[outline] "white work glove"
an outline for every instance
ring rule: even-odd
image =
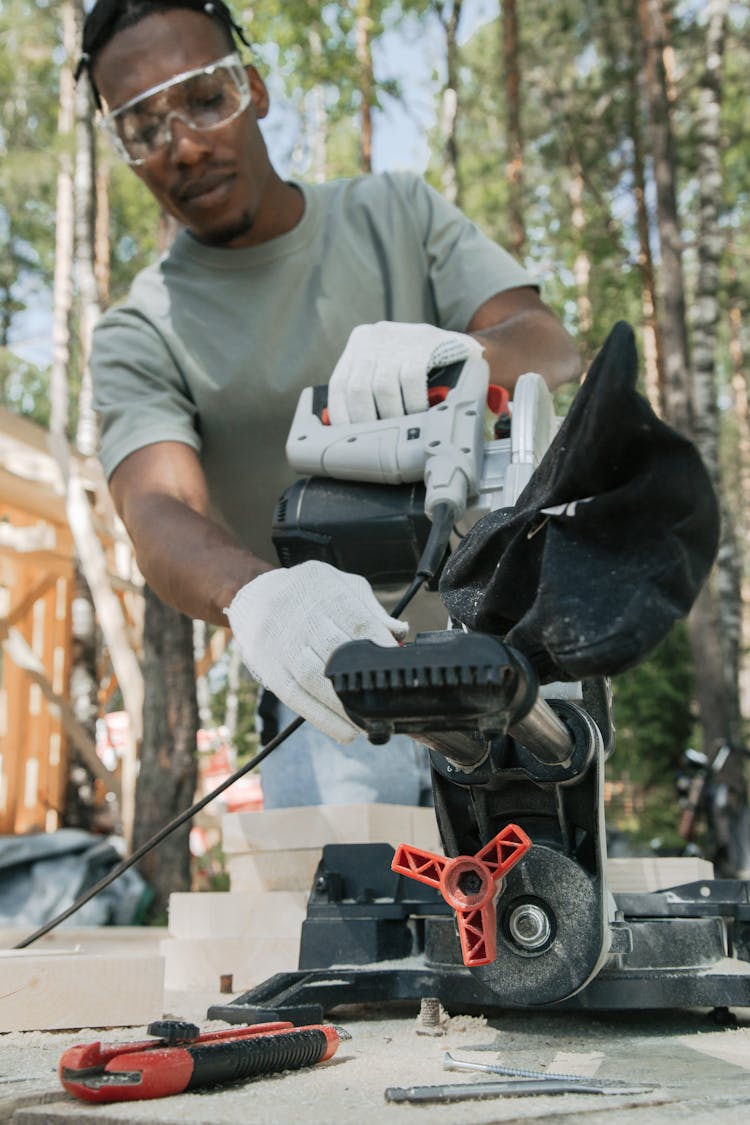
[[[431,325],[383,322],[355,327],[329,381],[328,392],[328,409],[331,425],[353,422],[366,422],[425,411],[428,406],[427,377],[431,369],[467,359],[470,354],[483,354],[482,344],[467,334],[444,330]]]
[[[407,634],[409,624],[390,617],[378,602],[368,582],[363,577],[340,571],[323,562],[309,561],[284,569],[278,569],[261,574],[241,588],[225,611],[247,667],[253,676],[293,710],[340,743],[349,743],[363,732],[347,716],[324,671],[328,659],[339,646],[353,639],[368,639],[382,646],[393,646]]]

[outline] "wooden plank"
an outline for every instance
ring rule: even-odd
[[[79,466],[71,456],[67,443],[50,434],[50,449],[58,461],[67,488],[67,516],[79,559],[94,602],[98,621],[103,633],[129,718],[129,734],[122,760],[120,799],[125,838],[129,842],[132,836],[137,768],[137,748],[141,738],[143,710],[143,677],[140,665],[131,643],[122,607],[110,584],[105,552],[92,527],[92,512]]]
[[[215,892],[171,893],[169,900],[169,937],[187,939],[238,938],[250,940],[274,937],[284,938],[299,937],[300,927],[306,916],[308,895],[306,891],[254,893],[230,892]]]
[[[405,841],[434,851],[439,845],[434,809],[381,803],[360,803],[347,805],[323,805],[227,814],[222,818],[223,849],[225,853],[260,852],[316,847],[334,843],[386,842],[395,847]]]
[[[55,524],[64,524],[66,520],[65,496],[55,494],[49,487],[29,480],[0,467],[0,501],[22,509],[25,512],[38,518],[46,519]]]
[[[4,407],[0,407],[0,432],[5,435],[39,452],[48,454],[47,431],[37,423]]]
[[[188,940],[168,938],[160,944],[165,961],[165,989],[178,991],[201,990],[219,990],[222,977],[232,976],[232,991],[240,991],[260,983],[276,973],[297,970],[299,957],[299,936],[283,940],[277,938],[249,941],[242,939],[208,939]]]
[[[35,1030],[50,1030],[143,1025],[163,1015],[164,963],[161,955],[86,953],[72,951],[46,952],[41,954],[31,948],[27,950],[0,950],[0,1032]]]
[[[232,892],[296,891],[309,892],[321,855],[321,847],[250,853],[231,853],[226,856],[225,864]]]
[[[72,708],[62,696],[55,692],[47,677],[43,666],[21,634],[15,629],[11,629],[8,636],[3,642],[3,648],[14,664],[25,672],[29,679],[39,687],[49,704],[58,709],[63,729],[80,754],[83,761],[93,774],[104,782],[113,793],[120,795],[120,784],[116,775],[105,767],[97,755],[95,744],[84,727],[76,718]]]
[[[45,594],[57,581],[57,575],[46,573],[36,583],[10,606],[7,617],[0,619],[0,637],[7,636],[9,628],[16,625],[30,610],[36,600]]]
[[[673,857],[643,856],[645,857],[609,858],[607,864],[609,889],[614,893],[641,893],[652,892],[703,880],[709,881],[715,877],[712,863],[698,857]]]

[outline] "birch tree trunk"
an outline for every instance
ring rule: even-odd
[[[438,14],[446,36],[446,80],[441,96],[440,129],[442,156],[442,165],[440,174],[441,190],[447,200],[457,206],[461,206],[461,195],[458,141],[459,96],[458,47],[457,37],[462,11],[463,0],[454,0],[439,6]]]
[[[657,220],[661,251],[660,319],[664,349],[664,409],[668,421],[687,437],[694,436],[694,422],[681,237],[677,204],[676,175],[666,60],[670,57],[662,0],[638,0],[638,12],[645,57],[645,79],[650,120],[650,130],[657,201]],[[729,738],[735,722],[734,687],[727,681],[724,643],[717,596],[710,578],[702,588],[689,619],[689,631],[694,663],[696,693],[705,748],[710,751],[718,741]],[[734,584],[730,564],[732,549],[725,535],[716,572],[726,563],[727,568],[718,584],[720,590],[726,591]]]
[[[665,56],[667,50],[666,31],[661,0],[638,0],[638,14],[644,49],[645,81],[650,120],[651,145],[657,200],[657,218],[662,262],[660,291],[661,329],[664,351],[664,409],[671,423],[682,433],[691,436],[693,425],[682,245],[677,203],[675,160]]]
[[[75,0],[62,0],[61,13],[62,40],[65,57],[60,69],[60,93],[58,123],[60,146],[56,198],[55,263],[53,294],[53,349],[50,392],[51,403],[50,432],[66,439],[69,415],[68,400],[68,371],[70,355],[70,317],[72,305],[72,285],[74,242],[74,188],[72,146],[75,115],[75,86],[73,76],[73,61],[77,45]]]
[[[719,423],[715,375],[720,308],[719,297],[720,268],[725,241],[720,222],[722,186],[720,112],[723,59],[729,0],[708,0],[704,66],[700,83],[697,119],[699,212],[697,255],[698,266],[693,317],[693,374],[694,438],[721,498],[723,494],[719,454]],[[725,738],[739,738],[739,694],[738,685],[741,623],[740,604],[740,564],[732,514],[727,504],[722,502],[722,539],[717,568],[717,597],[727,712]]]
[[[637,0],[628,8],[629,20],[633,33],[630,38],[630,87],[628,103],[628,131],[632,146],[632,172],[639,248],[638,261],[642,282],[644,373],[645,390],[652,408],[660,415],[664,410],[664,389],[665,385],[663,347],[657,313],[656,275],[651,241],[650,220],[647,203],[646,166],[640,108],[641,104],[641,76],[640,63],[642,43],[638,29]]]
[[[356,0],[355,21],[355,33],[356,57],[359,69],[360,111],[360,170],[364,173],[372,172],[372,145],[373,133],[372,110],[374,91],[374,73],[372,55],[371,38],[373,22],[371,0]]]
[[[70,325],[73,303],[74,235],[74,171],[73,148],[76,113],[76,93],[72,66],[78,49],[76,0],[65,0],[60,11],[62,41],[65,57],[60,67],[58,129],[60,142],[56,199],[55,260],[53,296],[53,350],[50,386],[50,441],[64,475],[67,471],[69,409]],[[77,567],[76,590],[73,601],[72,634],[73,658],[68,686],[72,712],[94,743],[97,711],[95,678],[92,682],[91,663],[95,653],[95,619],[86,598],[87,589]],[[93,807],[94,775],[72,745],[72,760],[67,788],[64,823],[85,829],[90,829]]]
[[[745,356],[742,341],[742,317],[738,304],[733,304],[729,311],[732,402],[737,428],[738,479],[737,484],[737,536],[742,548],[741,611],[741,634],[739,682],[740,712],[744,720],[750,719],[750,413]]]
[[[509,249],[516,256],[521,257],[526,240],[523,193],[524,185],[523,141],[521,123],[519,26],[516,0],[501,0],[502,46],[506,120],[507,153],[506,176],[508,187],[508,205],[510,240]]]
[[[101,313],[101,305],[95,266],[96,196],[95,149],[93,115],[93,101],[88,81],[77,83],[75,103],[76,128],[75,191],[75,217],[76,277],[78,293],[79,329],[81,356],[81,382],[78,399],[78,417],[76,435],[76,447],[85,457],[93,457],[97,449],[97,426],[94,412],[89,359],[94,326]],[[76,0],[77,29],[82,29],[83,6],[80,0]]]
[[[569,180],[569,195],[571,207],[571,221],[577,236],[578,245],[574,265],[574,274],[576,285],[576,299],[578,314],[578,333],[585,338],[591,332],[593,321],[593,313],[589,287],[591,268],[590,258],[583,246],[583,235],[586,225],[585,213],[583,208],[584,190],[584,183],[581,165],[576,161]]]
[[[311,175],[314,182],[323,183],[328,177],[327,136],[327,116],[325,106],[323,85],[318,81],[311,92],[310,98],[312,105],[312,162]],[[308,31],[308,41],[312,63],[316,74],[320,74],[323,46],[319,25],[312,25]]]

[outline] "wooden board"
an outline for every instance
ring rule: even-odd
[[[97,954],[63,950],[41,953],[30,950],[0,951],[0,1031],[51,1030],[143,1025],[163,1015],[164,963],[161,955]]]
[[[320,847],[326,844],[348,843],[385,842],[395,847],[404,842],[432,850],[439,850],[439,838],[433,809],[380,803],[345,805],[326,805],[225,814],[222,820],[222,842],[225,853],[261,852]]]
[[[231,977],[230,992],[242,991],[262,982],[277,973],[297,970],[299,955],[299,936],[282,940],[277,937],[255,940],[233,938],[187,939],[167,939],[160,944],[165,961],[165,989],[179,991],[202,990],[220,990],[222,978]]]
[[[171,893],[169,901],[169,937],[186,939],[223,938],[257,939],[274,937],[298,939],[302,922],[306,916],[308,894],[304,891],[253,892],[222,892]]]

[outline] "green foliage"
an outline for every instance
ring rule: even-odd
[[[22,4],[15,0],[2,0],[0,14],[0,347],[7,347],[15,320],[27,312],[41,287],[49,287],[52,278],[54,241],[50,236],[54,229],[57,76],[54,62],[57,43],[57,13],[47,4]],[[25,403],[24,413],[33,413],[36,407],[29,405],[28,394],[35,377],[29,364],[14,364],[4,354],[2,360],[3,403],[15,409],[14,402]]]
[[[678,624],[642,664],[616,677],[613,682],[615,723],[617,728],[617,746],[609,772],[611,776],[626,776],[642,785],[647,790],[673,777],[681,755],[690,742],[694,721],[691,711],[693,672],[689,642],[684,624]]]
[[[13,412],[27,416],[46,428],[49,423],[49,371],[40,369],[33,364],[20,358],[7,348],[0,348],[0,404]]]
[[[642,664],[614,678],[613,684],[616,749],[606,768],[607,778],[623,786],[633,802],[632,808],[626,800],[614,800],[608,816],[610,827],[626,832],[633,841],[645,844],[657,837],[665,853],[679,854],[684,846],[677,833],[680,814],[674,783],[681,755],[692,740],[694,721],[692,710],[693,688],[693,666],[685,623],[679,623]]]
[[[155,260],[159,213],[158,205],[141,181],[133,174],[131,169],[117,160],[108,152],[104,154],[109,174],[110,240],[110,302],[115,302],[125,296],[136,273]]]

